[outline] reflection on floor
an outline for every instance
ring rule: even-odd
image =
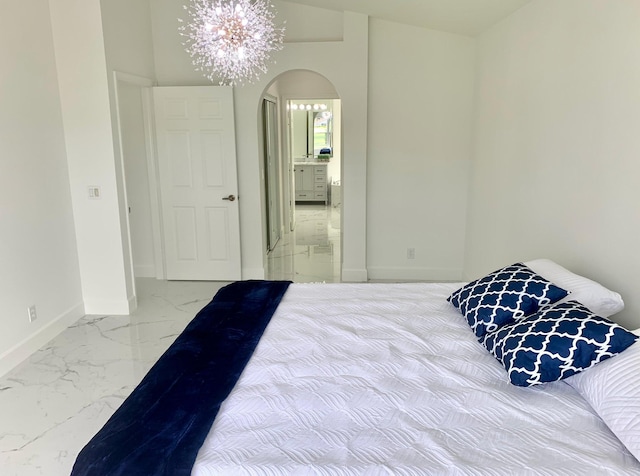
[[[228,283],[210,282],[170,282],[138,277],[136,281],[138,296],[138,308],[131,316],[85,316],[13,370],[0,379],[0,476],[68,476],[79,451],[102,426],[135,387],[153,364],[202,307],[206,305],[221,286]]]
[[[340,248],[340,208],[313,204],[297,204],[295,213],[296,223],[294,232],[286,233],[279,241],[275,248],[268,254],[267,279],[282,280],[290,280],[294,282],[340,282],[341,253]]]

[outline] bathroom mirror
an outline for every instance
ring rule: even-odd
[[[295,161],[306,160],[329,160],[333,155],[333,121],[332,100],[290,100],[288,106],[290,118],[292,155]]]

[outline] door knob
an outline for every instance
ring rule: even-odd
[[[221,200],[227,200],[232,202],[236,200],[236,199],[235,195],[232,194],[227,197],[225,197]]]

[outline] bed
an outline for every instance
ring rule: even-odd
[[[248,352],[250,361],[216,411],[193,455],[195,463],[179,470],[160,463],[172,449],[153,450],[143,457],[159,464],[153,472],[136,472],[135,466],[122,466],[122,456],[112,468],[91,466],[102,458],[106,448],[88,444],[79,456],[73,474],[138,474],[195,475],[280,475],[477,474],[640,475],[640,411],[635,372],[640,362],[640,344],[630,343],[621,354],[562,380],[524,387],[511,384],[504,366],[482,345],[467,321],[449,300],[465,283],[409,283],[405,284],[291,284],[282,295],[256,348]],[[544,260],[527,264],[537,267],[602,315],[622,309],[619,295]],[[142,417],[126,412],[130,431],[148,432]],[[117,411],[105,428],[122,417]]]

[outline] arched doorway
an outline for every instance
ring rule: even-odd
[[[266,226],[267,277],[271,279],[288,279],[300,282],[316,281],[337,282],[341,281],[342,243],[341,225],[342,207],[341,196],[342,170],[341,102],[335,87],[322,75],[308,70],[294,70],[279,74],[264,91],[262,110],[262,162],[264,169],[264,218]],[[270,124],[269,111],[273,111],[273,104],[277,112],[277,125]],[[281,235],[272,227],[281,223]]]

